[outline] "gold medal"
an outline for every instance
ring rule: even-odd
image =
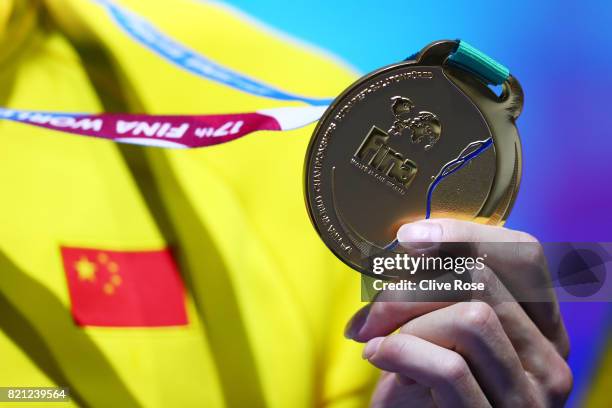
[[[313,224],[326,245],[343,261],[360,272],[369,273],[365,259],[392,246],[397,229],[403,224],[421,219],[449,217],[496,225],[502,224],[508,216],[517,193],[521,174],[521,146],[515,122],[523,106],[523,93],[518,81],[492,60],[487,60],[471,46],[454,41],[440,41],[427,46],[413,59],[385,67],[363,77],[336,98],[319,122],[310,141],[305,164],[305,191],[307,207]],[[502,95],[496,95],[487,84],[498,81],[502,84]]]

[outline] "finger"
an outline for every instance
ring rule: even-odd
[[[414,336],[406,334],[396,334],[383,338],[377,338],[370,341],[364,350],[364,357],[379,368],[406,376],[431,389],[432,398],[439,408],[453,407],[491,407],[471,372],[469,367],[465,361],[459,354]]]
[[[500,280],[489,268],[485,266],[484,270],[471,272],[472,282],[482,283],[486,290],[476,295],[474,299],[486,302],[492,307],[494,311],[518,355],[525,370],[539,376],[545,377],[549,372],[549,368],[543,362],[550,361],[549,357],[556,353],[558,358],[565,358],[569,351],[569,343],[566,335],[558,339],[566,339],[555,344],[545,337],[525,311],[514,299],[512,295]]]
[[[523,349],[540,351],[550,346],[548,339],[543,337],[539,329],[516,302],[505,286],[489,268],[485,267],[483,271],[471,271],[471,279],[472,283],[483,283],[484,292],[477,291],[472,294],[472,299],[484,301],[492,305],[499,317],[506,332],[523,360]],[[385,336],[393,332],[410,320],[427,313],[450,305],[450,302],[429,302],[425,301],[415,302],[386,301],[379,296],[376,300],[359,310],[347,325],[345,332],[346,337],[361,342],[365,342],[375,337]],[[569,339],[561,323],[560,328],[561,332],[555,337],[554,346],[561,356],[567,357],[569,350]]]
[[[529,234],[504,228],[451,219],[436,219],[426,220],[404,225],[398,230],[398,240],[402,246],[410,249],[415,245],[422,247],[424,241],[431,243],[433,247],[440,247],[444,244],[451,243],[461,243],[470,244],[465,251],[475,256],[486,257],[484,262],[500,275],[500,279],[512,290],[516,284],[522,283],[517,289],[524,288],[533,290],[535,285],[543,285],[549,280],[545,257],[541,246],[535,238]]]
[[[491,270],[487,267],[481,271],[472,271],[471,276],[472,282],[484,284],[485,292],[475,292],[474,300],[481,300],[490,304],[498,317],[513,346],[517,351],[523,367],[541,379],[549,374],[548,366],[542,362],[553,360],[553,354],[557,352],[563,357],[567,356],[570,343],[566,340],[557,345],[548,340],[529,317]],[[347,336],[357,341],[365,342],[375,337],[386,336],[398,329],[411,320],[430,312],[449,306],[449,302],[391,302],[377,301],[362,308],[351,320],[347,326]]]
[[[398,408],[411,407],[436,408],[431,395],[429,387],[424,386],[414,382],[408,385],[402,384],[398,379],[398,374],[387,372],[383,372],[382,376],[378,383],[371,400],[370,408]]]
[[[410,248],[413,244],[421,248],[424,242],[439,243],[459,242],[469,243],[474,256],[486,256],[485,261],[512,293],[528,297],[537,287],[540,302],[523,302],[522,306],[540,329],[544,335],[557,344],[561,344],[567,341],[565,329],[562,321],[558,304],[552,287],[547,285],[550,279],[542,247],[534,237],[523,232],[470,222],[450,219],[431,219],[404,225],[398,230],[398,240],[402,246]]]
[[[420,243],[453,242],[505,242],[509,243],[524,242],[533,242],[535,238],[525,238],[530,236],[523,232],[496,226],[492,226],[473,222],[447,218],[437,218],[424,220],[402,225],[398,231],[397,236],[399,243],[409,243],[413,242]]]
[[[409,320],[437,309],[442,308],[451,304],[447,302],[400,302],[374,301],[358,311],[349,322],[345,330],[345,337],[361,342],[366,342],[375,337],[386,336],[399,328]]]
[[[535,389],[525,373],[521,362],[494,311],[488,304],[481,302],[456,303],[448,307],[430,313],[412,320],[402,327],[400,332],[416,336],[439,346],[456,351],[467,361],[475,377],[491,403],[495,406],[505,406],[509,395],[514,397],[513,403],[517,406],[534,406],[535,398]]]
[[[551,398],[551,404],[555,401],[563,401],[572,386],[572,376],[566,361],[561,356],[567,356],[567,344],[559,354],[553,345],[539,330],[521,307],[513,299],[504,286],[491,271],[487,268],[479,273],[473,272],[472,277],[473,282],[483,282],[486,289],[478,298],[490,302],[499,320],[518,355],[524,370],[529,372],[532,379],[536,380]],[[448,304],[432,302],[426,303],[413,303],[399,302],[381,303],[377,302],[369,305],[360,311],[361,318],[356,320],[361,321],[362,328],[358,333],[357,340],[366,341],[372,338],[389,334],[399,328],[402,324],[426,313],[448,306]]]

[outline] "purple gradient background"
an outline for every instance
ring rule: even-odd
[[[525,109],[518,123],[523,141],[524,163],[521,191],[506,226],[527,231],[544,241],[612,241],[612,116],[610,94],[612,87],[612,2],[590,0],[585,2],[516,0],[509,2],[474,1],[468,2],[433,1],[359,2],[346,0],[293,2],[232,0],[228,2],[269,25],[305,41],[331,51],[364,73],[404,58],[433,40],[448,38],[462,38],[504,63],[521,82],[526,94]],[[573,344],[570,362],[575,374],[576,387],[569,406],[577,406],[584,396],[604,345],[610,321],[610,304],[568,304],[561,305]]]

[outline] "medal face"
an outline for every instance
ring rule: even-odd
[[[397,230],[403,224],[425,218],[456,218],[497,225],[507,218],[518,189],[521,167],[521,152],[518,134],[514,121],[520,113],[523,100],[521,87],[512,76],[504,83],[502,95],[498,96],[490,88],[471,73],[445,64],[445,60],[455,43],[448,41],[432,44],[421,52],[416,61],[407,61],[380,69],[360,79],[335,100],[319,122],[310,142],[305,165],[305,194],[310,217],[318,233],[329,248],[343,261],[358,271],[369,274],[367,258],[382,251],[394,242]]]

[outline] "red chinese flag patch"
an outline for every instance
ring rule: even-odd
[[[71,309],[75,322],[82,326],[145,327],[174,326],[187,324],[184,289],[178,269],[169,250],[143,251],[114,251],[84,248],[61,247],[61,251],[71,299]]]

